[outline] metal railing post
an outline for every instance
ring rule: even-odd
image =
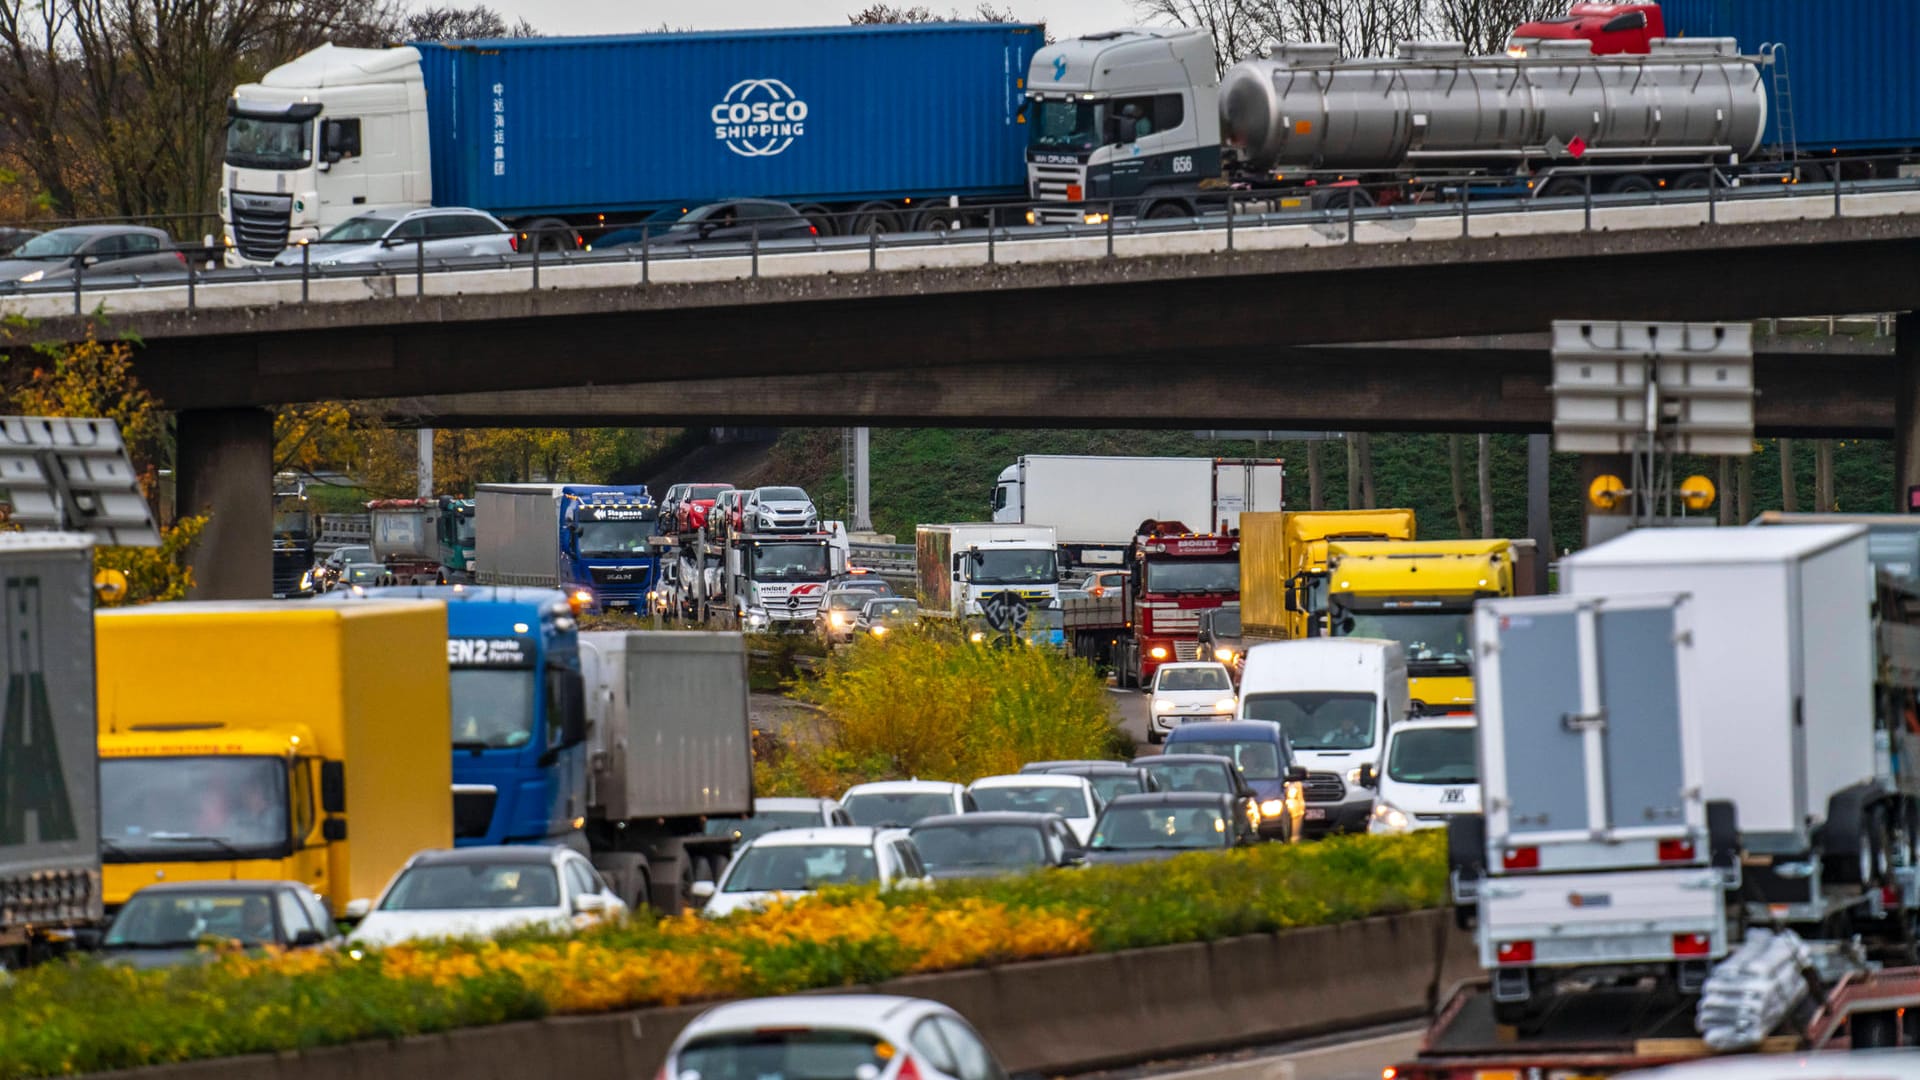
[[[1355,243],[1356,233],[1356,209],[1357,197],[1350,196],[1347,202],[1347,243]]]
[[[751,277],[756,280],[759,276],[759,228],[757,222],[751,226],[750,238],[751,270]]]
[[[650,232],[643,229],[641,249],[642,279],[643,286],[650,286]]]
[[[424,235],[416,239],[416,300],[424,295]]]
[[[84,257],[75,265],[74,282],[74,295],[73,312],[76,316],[82,313],[82,284],[85,268]]]
[[[1833,215],[1836,219],[1842,216],[1841,195],[1841,173],[1839,161],[1834,161],[1831,166],[1834,196],[1833,201]]]
[[[1106,256],[1110,258],[1114,256],[1114,223],[1115,215],[1110,205],[1106,218],[1105,226]]]
[[[196,274],[195,260],[190,259],[187,263],[187,273],[188,311],[194,311],[197,305]]]
[[[996,223],[990,216],[988,228],[988,263],[993,265],[997,262],[996,239]]]
[[[1584,220],[1583,231],[1590,232],[1592,228],[1593,196],[1593,175],[1589,172],[1584,174]]]
[[[1470,219],[1471,185],[1469,181],[1463,179],[1461,193],[1461,237],[1467,239],[1470,235]]]
[[[1709,180],[1708,189],[1708,224],[1717,224],[1717,195],[1718,179],[1717,168],[1711,166],[1708,171]]]
[[[540,288],[541,248],[541,239],[539,231],[535,230],[530,234],[533,244],[531,271],[532,281],[532,289],[537,292]]]
[[[1230,192],[1226,200],[1227,212],[1226,245],[1228,251],[1233,251],[1235,246],[1235,203]]]
[[[868,231],[869,243],[869,262],[868,271],[875,271],[877,267],[877,231],[870,227]],[[989,241],[991,244],[991,232],[989,232]]]
[[[302,245],[301,301],[305,304],[309,298],[310,257],[312,245],[311,241]]]

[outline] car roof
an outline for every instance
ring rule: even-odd
[[[1115,764],[1123,765],[1128,763],[1110,761],[1099,759],[1057,759],[1025,763],[1022,767],[1022,772],[1038,772],[1051,771],[1056,767],[1071,766]]]
[[[753,800],[753,807],[755,811],[810,810],[815,811],[837,805],[836,800],[821,798],[784,797],[758,797]]]
[[[1234,765],[1231,759],[1221,755],[1189,753],[1184,754],[1164,753],[1159,755],[1154,755],[1141,760],[1139,767],[1151,769],[1155,763],[1166,764],[1190,764],[1213,763],[1233,769]]]
[[[1226,792],[1154,792],[1129,794],[1117,796],[1107,804],[1107,810],[1122,809],[1139,806],[1216,806],[1230,798]]]
[[[937,815],[922,819],[909,827],[909,831],[916,831],[923,828],[980,825],[1024,825],[1041,828],[1054,821],[1064,822],[1064,818],[1054,814],[1037,812],[998,811]]]
[[[288,890],[308,890],[309,886],[302,882],[286,880],[199,880],[195,881],[158,882],[141,887],[135,893],[264,893]]]
[[[418,852],[412,858],[410,865],[484,863],[533,864],[551,863],[566,849],[551,845],[504,845],[443,849],[435,849]]]
[[[1085,762],[1056,764],[1027,775],[1063,774],[1084,776],[1103,775],[1138,774],[1139,768],[1138,764],[1123,762]]]
[[[1030,787],[1079,788],[1087,784],[1086,777],[1055,773],[1039,772],[988,776],[977,779],[969,786],[969,790]]]
[[[1224,664],[1217,661],[1196,661],[1182,661],[1164,662],[1158,665],[1157,671],[1164,671],[1172,669],[1217,669],[1224,672],[1227,670]]]
[[[163,230],[150,227],[119,224],[90,224],[69,226],[51,230],[43,235],[54,235],[59,234],[92,236],[99,235],[132,234],[151,235],[171,240],[171,236]]]
[[[872,845],[887,830],[864,826],[837,826],[777,831],[766,833],[750,842],[750,846],[757,847],[786,846],[805,846],[817,844]]]
[[[694,1019],[676,1040],[682,1045],[691,1038],[717,1031],[752,1030],[769,1027],[814,1026],[829,1028],[847,1028],[863,1022],[874,1023],[929,1011],[948,1012],[945,1006],[922,999],[885,995],[828,994],[824,995],[795,995],[730,1002],[714,1006]]]
[[[1284,737],[1281,727],[1276,721],[1256,720],[1224,720],[1220,721],[1198,721],[1181,724],[1169,733],[1167,741],[1169,745],[1182,741],[1194,741],[1211,738],[1227,738],[1239,740],[1281,741]]]
[[[870,782],[854,785],[842,797],[842,801],[851,796],[861,794],[888,794],[933,793],[951,794],[965,789],[965,785],[950,782],[912,779],[914,780]]]

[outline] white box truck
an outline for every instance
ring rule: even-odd
[[[964,618],[971,616],[991,617],[1005,606],[995,604],[992,611],[983,608],[983,600],[1015,598],[1029,612],[1059,608],[1059,563],[1055,531],[1051,527],[984,523],[921,525],[916,529],[916,584],[921,613],[935,617]]]
[[[1283,509],[1284,463],[1278,459],[1227,459],[1171,457],[1025,455],[999,473],[992,501],[994,523],[1052,527],[1068,566],[1120,566],[1143,521],[1183,522],[1193,534],[1209,534],[1237,529],[1243,511],[1277,511]]]
[[[1481,601],[1474,610],[1474,643],[1479,665],[1478,736],[1484,816],[1464,816],[1448,824],[1457,898],[1476,919],[1480,962],[1490,973],[1495,1014],[1516,1024],[1535,1014],[1564,976],[1631,982],[1651,974],[1684,992],[1695,992],[1730,946],[1726,894],[1739,881],[1734,831],[1725,803],[1710,811],[1702,789],[1705,745],[1696,690],[1702,663],[1684,594],[1557,596]]]

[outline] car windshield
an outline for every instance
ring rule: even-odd
[[[230,118],[227,133],[226,160],[228,164],[245,168],[286,170],[306,167],[312,160],[313,126],[311,121],[237,115]]]
[[[336,226],[320,238],[322,242],[371,241],[381,239],[395,224],[397,219],[372,215],[364,215],[349,219]]]
[[[1211,807],[1115,807],[1102,816],[1091,838],[1090,847],[1095,850],[1119,851],[1161,849],[1198,849],[1223,848],[1229,845],[1228,825],[1220,811]]]
[[[752,845],[739,855],[727,874],[722,891],[729,893],[780,891],[810,891],[824,886],[862,884],[876,881],[878,874],[875,854],[870,846],[845,844],[776,844],[768,846]]]
[[[730,489],[725,485],[694,485],[684,497],[688,500],[714,500],[722,493]]]
[[[379,905],[382,911],[478,910],[556,907],[561,903],[557,876],[552,865],[522,861],[498,862],[475,861],[429,863],[405,869]]]
[[[1099,135],[1104,106],[1084,101],[1047,100],[1034,102],[1030,112],[1031,147],[1043,149],[1091,150],[1099,144]]]
[[[647,552],[657,514],[649,509],[642,518],[614,521],[582,521],[577,524],[577,540],[580,556],[584,558],[615,558]]]
[[[1172,559],[1158,562],[1147,562],[1144,591],[1155,594],[1239,592],[1240,572],[1238,559]]]
[[[883,601],[870,601],[865,609],[870,618],[878,618],[900,616],[909,616],[917,614],[918,606],[916,601],[906,600],[885,600]]]
[[[1432,728],[1395,731],[1390,738],[1387,773],[1392,780],[1415,784],[1463,784],[1477,782],[1477,760],[1475,730],[1469,728]]]
[[[755,579],[763,581],[812,580],[824,580],[830,572],[829,548],[824,543],[802,543],[756,542],[753,546]]]
[[[1208,624],[1215,635],[1223,637],[1237,637],[1242,634],[1240,609],[1236,608],[1220,608],[1210,613]]]
[[[1247,718],[1278,722],[1296,750],[1354,750],[1372,747],[1375,739],[1376,695],[1359,692],[1308,692],[1253,693],[1244,698],[1242,713]]]
[[[456,668],[450,674],[453,745],[457,748],[501,749],[526,745],[532,739],[534,724],[533,700],[537,682],[534,671],[527,668]]]
[[[93,236],[82,232],[57,230],[33,237],[13,250],[8,257],[18,259],[41,258],[57,258],[73,255]]]
[[[1189,668],[1160,668],[1156,674],[1155,691],[1228,691],[1232,689],[1230,677],[1223,668],[1209,666]]]
[[[707,836],[732,836],[739,840],[749,840],[768,833],[799,828],[818,827],[825,824],[822,813],[815,811],[757,811],[752,817],[716,817],[708,819],[703,829]]]
[[[1057,584],[1056,553],[1052,548],[1042,549],[982,549],[971,552],[971,558],[967,561],[969,581],[981,584]]]
[[[1178,792],[1201,792],[1230,793],[1235,789],[1223,765],[1200,762],[1164,762],[1149,758],[1136,763],[1155,776],[1162,790]]]
[[[998,824],[983,825],[953,824],[918,828],[912,831],[912,839],[926,866],[933,871],[988,868],[1019,869],[1044,865],[1046,861],[1045,841],[1040,831],[1033,826]]]
[[[859,608],[869,598],[869,594],[861,592],[836,592],[828,597],[826,604],[830,609],[839,610],[853,610]]]
[[[1094,812],[1082,791],[1076,787],[1034,786],[986,786],[969,789],[981,811],[1006,811],[1052,813],[1068,818],[1090,818]]]
[[[1448,666],[1466,667],[1471,661],[1469,613],[1465,611],[1394,613],[1361,611],[1352,613],[1352,627],[1343,631],[1345,636],[1387,639],[1402,642],[1409,668]]]
[[[939,792],[903,793],[868,792],[853,794],[842,800],[842,806],[855,825],[906,827],[926,817],[957,812],[955,801],[949,794]]]
[[[100,762],[101,837],[107,847],[106,861],[162,861],[232,857],[236,851],[253,858],[284,852],[290,847],[286,761],[266,756],[170,757],[107,757]]]
[[[804,502],[809,501],[806,492],[802,489],[795,487],[772,487],[759,489],[757,494],[760,502]]]
[[[752,1031],[720,1033],[692,1039],[677,1053],[677,1076],[683,1080],[852,1080],[865,1075],[878,1076],[896,1055],[895,1049],[870,1033],[783,1026]]]
[[[1281,777],[1279,749],[1272,742],[1258,741],[1208,741],[1179,739],[1177,731],[1173,740],[1169,742],[1169,752],[1215,755],[1232,759],[1249,780],[1275,780]]]
[[[279,942],[271,895],[258,891],[239,893],[214,889],[203,891],[148,890],[135,893],[120,910],[102,942],[106,947],[145,948],[190,946],[204,938],[228,938],[249,946],[272,944]]]
[[[349,565],[359,563],[372,563],[376,561],[373,556],[371,548],[366,546],[348,546],[337,549],[336,556],[339,563],[343,565]]]

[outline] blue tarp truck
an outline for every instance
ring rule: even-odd
[[[477,487],[475,503],[475,579],[479,584],[557,588],[578,597],[588,610],[598,611],[619,607],[642,610],[658,579],[658,560],[648,541],[655,531],[659,509],[644,485],[481,484]]]
[[[1029,62],[1045,40],[1042,27],[1028,24],[944,23],[425,43],[382,51],[322,46],[237,89],[232,100],[220,204],[232,262],[259,263],[369,208],[475,207],[551,240],[572,230],[589,241],[603,228],[681,214],[691,207],[725,198],[764,197],[793,203],[829,232],[932,227],[985,220],[972,206],[1024,197],[1027,130],[1021,110]]]

